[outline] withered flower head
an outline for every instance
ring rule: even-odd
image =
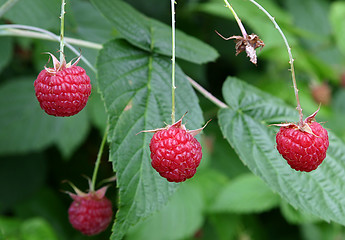
[[[216,33],[224,39],[227,40],[234,39],[236,43],[235,50],[236,48],[236,56],[240,53],[245,51],[250,59],[251,63],[257,64],[257,57],[255,49],[261,47],[261,49],[265,46],[264,42],[255,34],[249,34],[251,35],[246,34],[245,36],[232,36],[228,38],[223,37],[223,36],[216,31]]]

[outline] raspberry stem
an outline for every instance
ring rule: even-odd
[[[64,58],[64,23],[65,7],[65,0],[62,0],[61,9],[61,13],[60,17],[61,21],[60,32],[60,62],[62,65]]]
[[[99,150],[95,164],[95,165],[92,178],[92,183],[90,189],[90,191],[94,191],[95,189],[95,187],[97,176],[98,171],[101,160],[101,159],[103,152],[104,146],[106,142],[108,133],[108,128],[109,127],[107,127],[104,134]],[[108,124],[106,125],[108,126]]]
[[[240,19],[233,8],[232,7],[227,0],[224,0],[225,3],[227,8],[229,8],[233,15],[239,27],[244,38],[247,38],[247,33]]]
[[[175,4],[176,4],[175,0],[171,0],[171,15],[172,33],[172,114],[171,112],[172,124],[176,123],[175,122],[175,88],[176,90],[175,81],[175,66],[176,62],[175,57]]]
[[[196,82],[191,78],[187,76],[187,78],[193,87],[201,93],[204,97],[208,99],[220,108],[227,108],[230,107],[223,102],[218,99],[205,89],[199,84]]]
[[[282,37],[286,46],[288,53],[289,57],[289,61],[291,68],[291,73],[294,90],[295,95],[296,99],[297,107],[296,109],[298,110],[300,119],[299,120],[299,127],[302,128],[303,124],[303,115],[301,106],[299,98],[298,91],[295,74],[294,66],[293,62],[294,62],[293,56],[292,58],[291,48],[284,34],[279,26],[273,17],[269,14],[265,8],[264,8],[254,0],[248,0],[251,2],[259,8],[262,12],[266,14],[269,19],[271,20],[275,27],[278,31]]]
[[[24,25],[16,24],[5,24],[0,26],[0,36],[12,36],[25,37],[39,39],[50,40],[60,42],[60,37],[53,33],[44,29],[36,27]],[[73,52],[74,52],[78,57],[81,53],[70,44],[73,44],[99,50],[102,49],[102,45],[92,42],[82,40],[73,38],[69,38],[65,38],[65,45]],[[92,65],[85,57],[81,56],[81,60],[84,61],[86,65],[88,65],[91,70],[96,73],[96,69]]]

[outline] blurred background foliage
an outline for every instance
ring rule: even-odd
[[[86,109],[76,116],[62,119],[48,116],[40,109],[34,95],[33,82],[49,58],[41,52],[54,52],[58,50],[58,43],[34,38],[15,37],[0,28],[0,189],[0,239],[18,240],[23,239],[109,239],[111,228],[96,237],[84,237],[68,224],[67,210],[71,200],[61,190],[71,190],[62,180],[68,179],[82,189],[87,189],[87,182],[81,175],[91,176],[98,149],[106,124],[106,116],[103,103],[97,90],[94,72],[86,64],[81,63],[91,78],[94,88]],[[125,239],[218,239],[222,240],[237,239],[301,239],[306,240],[345,239],[345,227],[334,223],[327,223],[315,217],[296,210],[269,189],[260,178],[256,177],[248,170],[223,138],[216,121],[212,121],[204,131],[203,141],[205,156],[197,175],[182,186],[163,209],[131,228]],[[197,81],[218,98],[222,100],[221,87],[227,76],[235,76],[282,99],[293,106],[295,102],[289,69],[288,56],[281,38],[271,22],[254,6],[244,0],[230,1],[249,33],[255,32],[266,44],[262,51],[258,51],[258,66],[251,64],[243,53],[235,57],[234,41],[225,41],[215,34],[215,29],[225,36],[240,35],[239,28],[222,0],[180,0],[176,6],[176,28],[207,43],[216,49],[220,55],[218,59],[211,63],[200,65],[178,59],[178,63],[186,74]],[[345,141],[345,40],[345,2],[326,0],[263,0],[259,1],[274,17],[285,33],[291,45],[294,57],[301,102],[306,115],[315,111],[321,103],[322,107],[317,120],[326,123],[330,129]],[[115,37],[119,34],[88,0],[67,1],[66,36],[102,44]],[[1,17],[0,24],[23,24],[43,28],[59,35],[59,24],[60,0],[20,0]],[[154,0],[141,1],[127,0],[131,5],[144,14],[170,25],[170,1]],[[218,108],[202,96],[198,95],[205,119],[216,118]],[[99,179],[112,176],[112,167],[104,153]],[[94,66],[98,53],[98,49],[82,48],[82,53]],[[115,204],[117,197],[116,188],[112,186],[107,193]],[[67,60],[76,56],[66,48]],[[8,1],[0,0],[0,7]]]

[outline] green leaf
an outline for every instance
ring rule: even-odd
[[[340,225],[335,223],[330,223],[322,222],[324,223],[314,224],[304,224],[300,226],[300,236],[301,236],[303,240],[327,240],[344,239],[345,237],[345,232],[343,226]]]
[[[83,142],[87,137],[90,127],[90,123],[89,125],[87,111],[84,110],[75,115],[76,116],[66,118],[61,121],[57,122],[55,125],[56,132],[55,137],[55,141],[54,141],[57,145],[63,156],[66,158],[70,157],[73,153]]]
[[[183,239],[191,236],[201,227],[203,220],[203,197],[200,189],[193,187],[194,185],[187,182],[181,186],[173,197],[165,207],[159,212],[152,215],[142,222],[130,229],[129,233],[126,239],[131,240],[141,239],[160,240],[162,239],[167,240]]]
[[[241,215],[235,214],[228,214],[222,213],[224,214],[213,214],[209,215],[208,219],[209,223],[209,227],[203,227],[203,233],[205,237],[202,239],[217,239],[221,240],[238,239],[236,236],[240,235],[239,230],[240,229],[242,228]],[[248,231],[247,227],[246,225],[246,230]]]
[[[297,51],[309,51],[307,52],[294,54],[295,58],[300,60],[298,62],[306,62],[303,64],[310,64],[312,68],[308,73],[311,75],[317,74],[320,80],[331,78],[333,80],[338,81],[338,76],[331,76],[335,75],[334,70],[334,65],[338,65],[339,61],[341,61],[341,55],[339,54],[339,50],[335,44],[328,44],[334,41],[332,36],[333,32],[331,26],[329,14],[330,8],[330,2],[322,0],[306,0],[302,1],[296,0],[284,1],[284,3],[287,7],[287,9],[291,14],[294,20],[294,27],[300,29],[303,35],[301,39],[302,47]],[[318,49],[318,52],[313,50]]]
[[[281,212],[282,214],[289,223],[294,224],[299,224],[312,223],[320,221],[320,219],[310,214],[304,213],[303,211],[294,209],[292,206],[285,201],[282,201],[281,204]]]
[[[29,219],[24,221],[20,229],[22,238],[20,239],[25,240],[39,240],[46,239],[53,240],[58,239],[57,236],[48,222],[41,218],[35,218]]]
[[[83,137],[88,133],[88,120],[86,114],[81,112],[77,116],[73,116],[68,118],[55,117],[47,115],[40,107],[35,95],[33,83],[34,77],[27,79],[13,79],[0,87],[0,142],[4,143],[0,145],[0,154],[28,153],[29,152],[41,150],[54,143],[57,143],[59,147],[66,156],[71,154],[80,143],[84,140]]]
[[[330,13],[330,17],[331,23],[335,37],[338,46],[343,55],[345,55],[345,41],[344,43],[345,35],[345,30],[344,32],[345,26],[345,2],[340,1],[336,1],[331,4]]]
[[[61,1],[57,0],[25,0],[23,1],[18,1],[4,16],[4,18],[11,20],[12,23],[29,25],[46,29],[59,29],[59,25],[60,23],[59,19],[60,13]]]
[[[244,173],[248,173],[249,171],[247,167],[243,165],[243,164],[233,149],[229,145],[227,141],[223,136],[217,121],[211,121],[204,130],[207,137],[211,139],[212,143],[211,161],[210,162],[212,168],[219,170],[218,177],[222,173],[227,176],[231,179],[235,177]]]
[[[216,199],[214,203],[211,207],[211,212],[224,212],[245,213],[249,213],[266,211],[279,205],[280,201],[280,197],[272,192],[268,186],[258,177],[252,174],[244,174],[231,181],[226,185],[222,191]]]
[[[331,33],[328,16],[328,10],[329,6],[327,2],[323,0],[306,0],[302,1],[296,0],[291,0],[284,2],[294,19],[295,26],[300,28],[307,32],[313,33],[320,38],[323,38]],[[308,45],[315,46],[315,43],[320,41],[320,39],[314,39],[314,42],[309,42]],[[308,11],[309,15],[305,15],[306,11]]]
[[[161,54],[168,56],[171,56],[171,49],[172,45],[171,40],[171,28],[168,26],[153,19],[148,18],[136,10],[128,4],[120,0],[93,0],[92,2],[113,25],[122,36],[124,38],[132,44],[144,50]],[[177,30],[176,33],[176,57],[192,62],[200,64],[215,60],[219,56],[215,49],[197,39],[187,35],[182,32]]]
[[[226,101],[230,108],[220,110],[218,115],[222,132],[226,138],[236,151],[241,159],[249,168],[253,172],[264,180],[272,190],[278,192],[281,196],[284,199],[295,208],[319,217],[327,221],[334,221],[345,225],[345,193],[343,190],[343,184],[345,180],[345,145],[329,131],[330,146],[327,153],[327,157],[318,169],[309,173],[292,170],[275,148],[275,135],[276,127],[268,126],[271,123],[276,123],[294,120],[298,121],[298,115],[296,110],[284,104],[281,100],[263,92],[235,78],[229,77],[223,87],[223,94]]]
[[[220,172],[213,169],[209,167],[200,169],[201,166],[199,166],[197,174],[193,177],[190,182],[194,185],[195,188],[199,188],[202,192],[206,207],[210,205],[214,202],[216,197],[228,182],[228,178]],[[205,152],[203,149],[203,153]]]
[[[39,217],[31,218],[24,220],[20,220],[16,218],[4,217],[0,217],[0,237],[5,237],[0,239],[17,240],[43,240],[41,239],[54,240],[58,238],[51,225],[44,219]]]
[[[110,142],[110,158],[116,171],[120,197],[119,207],[111,239],[121,239],[129,227],[163,206],[174,192],[178,185],[174,183],[169,183],[156,172],[151,166],[150,162],[149,143],[153,133],[141,133],[137,135],[140,131],[164,127],[164,122],[170,123],[171,109],[171,77],[170,72],[171,60],[165,57],[154,55],[134,47],[124,40],[115,40],[104,45],[97,62],[98,74],[98,84],[108,113],[110,126],[108,138]],[[201,127],[203,119],[196,95],[183,72],[177,65],[176,74],[176,113],[177,119],[188,111],[184,121],[188,122],[187,128],[194,129]]]
[[[21,222],[19,219],[10,217],[0,216],[0,236],[4,235],[3,236],[4,238],[2,239],[7,239],[10,237],[11,240],[14,239],[18,239],[19,237],[18,229],[20,228]],[[8,238],[5,238],[6,237]]]

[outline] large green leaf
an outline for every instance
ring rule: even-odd
[[[258,177],[252,174],[243,174],[227,184],[219,195],[214,202],[211,208],[212,212],[222,212],[245,213],[249,213],[266,211],[270,209],[279,205],[280,201],[280,197],[272,192],[268,186]]]
[[[330,10],[330,18],[333,29],[333,30],[337,44],[343,55],[345,55],[345,44],[344,40],[345,36],[345,30],[344,32],[345,26],[345,2],[341,1],[337,1],[332,3]]]
[[[92,0],[93,3],[113,25],[120,34],[128,41],[134,45],[142,49],[169,56],[171,56],[171,28],[168,26],[153,19],[151,19],[145,16],[126,3],[120,0]],[[218,56],[218,54],[215,49],[200,41],[183,33],[183,32],[176,30],[176,57],[195,63],[204,63],[215,60]],[[169,14],[170,10],[166,13]]]
[[[201,191],[192,184],[186,183],[180,187],[169,203],[159,212],[156,213],[141,222],[132,229],[130,231],[127,238],[129,240],[145,239],[156,240],[175,240],[193,236],[196,231],[201,227],[203,220],[203,199]]]
[[[268,126],[271,123],[278,123],[284,121],[298,120],[297,111],[286,105],[279,99],[265,93],[235,78],[228,78],[223,87],[223,94],[227,103],[230,107],[219,111],[219,121],[223,134],[234,148],[243,162],[257,175],[263,179],[272,189],[280,194],[285,200],[296,208],[320,217],[327,221],[334,221],[345,225],[345,193],[344,189],[345,175],[345,145],[330,132],[329,134],[330,142],[330,146],[328,150],[326,159],[318,169],[309,173],[292,170],[275,148],[275,133],[276,127]]]
[[[0,154],[5,154],[24,153],[41,150],[46,147],[56,142],[65,156],[69,156],[80,144],[87,133],[89,128],[87,114],[83,113],[84,110],[77,115],[67,118],[55,117],[47,115],[40,107],[35,95],[33,83],[34,77],[27,79],[13,79],[0,87],[0,93]]]
[[[150,163],[149,143],[153,133],[142,133],[138,135],[139,131],[164,127],[164,122],[171,123],[171,83],[171,59],[153,54],[134,47],[124,40],[116,40],[105,44],[100,53],[97,64],[98,70],[98,82],[101,93],[104,100],[110,123],[109,137],[110,145],[110,157],[117,175],[120,196],[119,209],[113,231],[112,239],[121,239],[130,225],[136,224],[139,220],[155,211],[165,204],[176,188],[177,184],[169,183],[155,172]],[[187,128],[192,129],[200,127],[203,120],[197,97],[182,71],[177,66],[176,77],[177,90],[176,95],[176,114],[178,118],[188,111],[184,120],[188,121]]]

